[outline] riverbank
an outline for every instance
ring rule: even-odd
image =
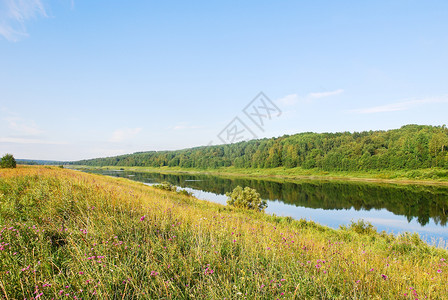
[[[426,298],[441,299],[448,293],[448,267],[446,263],[448,251],[427,245],[415,235],[395,236],[377,232],[367,224],[357,222],[337,231],[311,222],[234,209],[172,192],[163,191],[133,181],[89,174],[52,167],[20,167],[14,170],[0,170],[0,294],[6,298],[55,297],[99,298],[172,299],[180,298],[233,299],[243,297],[250,299],[277,299],[373,298],[390,299]]]
[[[406,171],[400,171],[362,172],[327,172],[315,169],[308,170],[299,168],[273,168],[267,169],[241,168],[229,167],[213,169],[202,169],[171,167],[162,167],[158,168],[144,167],[108,166],[97,167],[89,166],[67,166],[68,168],[87,169],[118,170],[123,170],[145,172],[155,172],[181,174],[199,174],[237,176],[241,176],[251,178],[275,178],[293,181],[298,180],[328,180],[351,181],[386,183],[409,184],[438,185],[448,185],[448,170],[437,168],[426,169]]]

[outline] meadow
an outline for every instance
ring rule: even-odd
[[[0,169],[0,297],[6,299],[182,299],[444,299],[448,293],[448,250],[427,245],[415,234],[392,235],[381,233],[362,221],[350,224],[338,230],[322,226],[311,221],[299,220],[243,210],[199,200],[190,196],[158,189],[125,179],[112,178],[53,167],[21,166],[16,169]]]

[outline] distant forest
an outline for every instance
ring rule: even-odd
[[[448,129],[444,126],[407,125],[398,129],[383,131],[376,131],[328,133],[313,133],[309,132],[275,138],[268,138],[223,145],[199,147],[174,151],[162,151],[140,152],[133,154],[71,162],[71,164],[96,166],[134,166],[157,167],[167,166],[174,167],[206,169],[233,166],[239,168],[268,168],[283,167],[290,168],[299,167],[306,169],[316,168],[327,171],[387,170],[409,170],[433,167],[448,168]]]

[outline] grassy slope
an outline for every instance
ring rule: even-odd
[[[161,191],[130,180],[105,177],[48,167],[21,167],[14,170],[0,170],[0,296],[11,299],[36,297],[51,298],[71,297],[113,299],[119,298],[180,299],[191,298],[264,299],[343,298],[411,299],[419,298],[440,299],[448,295],[448,251],[428,246],[414,235],[395,237],[377,233],[364,226],[353,226],[344,230],[333,230],[314,223],[237,210],[170,192]]]

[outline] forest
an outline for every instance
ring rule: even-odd
[[[206,146],[173,151],[159,151],[139,152],[132,154],[70,162],[70,164],[96,166],[115,166],[172,167],[210,169],[233,166],[239,168],[271,168],[280,167],[291,168],[300,167],[304,169],[320,169],[326,171],[358,171],[381,170],[411,170],[435,167],[448,168],[448,130],[446,126],[406,125],[398,129],[356,132],[322,133],[316,133],[308,132],[272,138],[267,138],[214,146]]]

